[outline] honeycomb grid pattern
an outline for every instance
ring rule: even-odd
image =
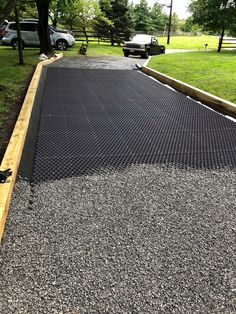
[[[50,180],[77,175],[90,174],[108,169],[123,169],[130,165],[142,163],[174,165],[178,167],[200,169],[212,169],[236,166],[236,123],[190,99],[185,95],[172,90],[145,76],[136,71],[128,70],[101,70],[49,68],[45,83],[37,142],[33,176],[33,181]]]

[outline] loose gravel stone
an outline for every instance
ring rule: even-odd
[[[225,313],[236,313],[236,209],[235,194],[236,172],[234,168],[214,171],[185,170],[157,165],[137,165],[123,171],[108,171],[98,175],[75,177],[32,185],[24,181],[19,181],[15,187],[0,253],[0,310],[0,314],[23,313],[43,314],[124,313]],[[138,61],[141,65],[145,60],[137,58],[109,57],[80,57],[76,58],[64,58],[51,66],[81,68],[132,69]]]
[[[123,171],[108,171],[104,174],[63,179],[59,181],[45,182],[34,186],[32,211],[28,207],[32,194],[30,185],[23,181],[17,183],[11,206],[1,251],[1,296],[1,313],[165,313],[236,313],[236,247],[235,243],[236,221],[235,187],[236,179],[235,170],[202,171],[179,169],[157,165],[137,165]]]
[[[135,65],[137,62],[140,66],[141,65],[148,60],[144,59],[143,59],[139,57],[129,57],[129,58],[117,56],[98,56],[94,57],[84,56],[78,56],[76,57],[65,57],[50,65],[49,67],[70,68],[94,69],[109,69],[124,70],[128,70],[137,69]]]

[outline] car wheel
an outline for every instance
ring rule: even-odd
[[[129,57],[129,52],[124,52],[124,56],[127,57]]]
[[[68,46],[68,45],[67,41],[63,39],[59,39],[56,43],[56,46],[57,50],[62,50],[60,51],[67,50]]]
[[[18,49],[18,39],[16,38],[14,39],[13,39],[11,43],[12,47],[14,50]],[[22,40],[22,47],[24,50],[24,44]]]
[[[149,51],[147,49],[144,54],[141,55],[142,58],[148,59],[149,55]]]
[[[165,48],[163,48],[160,52],[160,54],[165,54]]]

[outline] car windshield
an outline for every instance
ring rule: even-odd
[[[60,29],[53,26],[54,25],[49,25],[49,29],[50,29],[55,32],[60,33],[68,33],[68,31],[64,29]]]
[[[151,41],[151,36],[149,35],[135,35],[131,41],[133,42],[140,43],[150,43]]]

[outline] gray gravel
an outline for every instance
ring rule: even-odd
[[[236,248],[235,244],[236,220],[235,190],[236,172],[231,170],[211,171],[181,170],[156,166],[138,165],[124,171],[68,179],[40,184],[31,189],[26,182],[19,182],[16,186],[2,248],[1,261],[1,313],[236,313]],[[33,200],[32,209],[29,209],[29,199]]]
[[[51,67],[75,68],[98,69],[106,69],[127,70],[136,69],[135,63],[136,64],[137,62],[140,66],[141,65],[148,60],[144,59],[143,59],[139,57],[129,57],[129,58],[117,56],[99,56],[95,57],[83,56],[79,56],[75,57],[65,57],[50,65],[48,66]]]
[[[131,56],[127,57],[119,56],[98,56],[94,57],[78,55],[79,56],[68,57],[64,57],[56,62],[49,65],[49,67],[77,68],[96,69],[102,69],[100,68],[106,69],[127,70],[136,69],[135,64],[143,65],[147,60],[142,58],[139,56]],[[191,52],[194,50],[174,49],[167,49],[166,52],[167,54],[172,53]]]
[[[33,187],[26,182],[20,180],[15,188],[0,254],[0,314],[23,313],[64,313],[146,313],[236,313],[236,213],[235,196],[236,170],[201,171],[170,168],[154,165],[137,165],[124,171],[110,172],[98,175],[69,178],[58,181],[42,183]],[[131,69],[137,61],[141,63],[142,59],[113,57],[109,58],[100,57],[96,58],[82,57],[78,58],[65,58],[52,65],[67,67]]]

